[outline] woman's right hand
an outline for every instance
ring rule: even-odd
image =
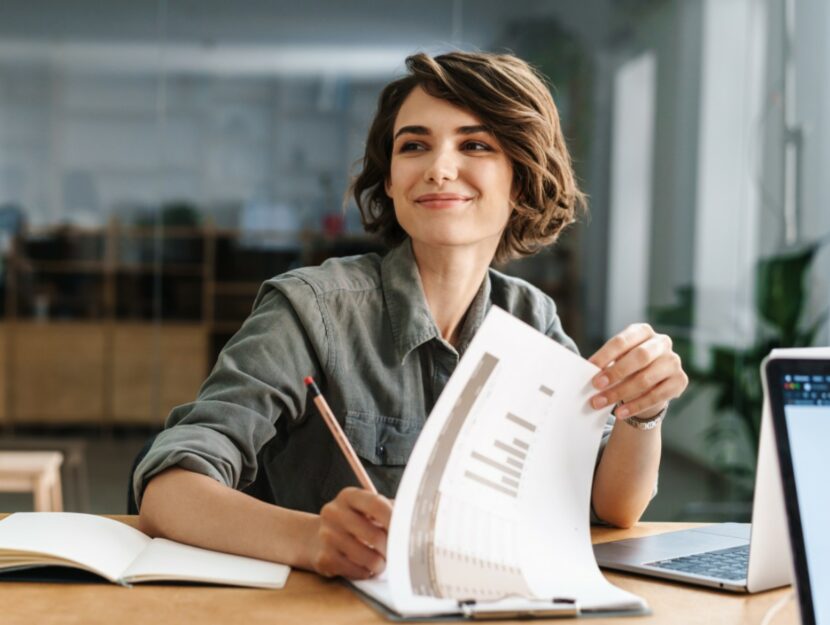
[[[321,511],[317,530],[312,547],[312,566],[317,573],[327,577],[342,576],[352,579],[366,579],[379,574],[385,569],[387,539],[392,510],[392,502],[384,497],[359,488],[348,487],[340,491],[335,499],[325,505]]]

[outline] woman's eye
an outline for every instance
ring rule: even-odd
[[[408,152],[415,151],[423,149],[423,147],[420,143],[412,141],[406,141],[401,144],[398,150],[400,152]]]
[[[479,141],[468,141],[463,144],[463,149],[470,151],[492,151],[492,148],[487,144],[483,142]]]

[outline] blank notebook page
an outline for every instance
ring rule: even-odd
[[[178,543],[163,539],[154,539],[151,543],[129,567],[123,576],[123,581],[183,580],[206,583],[247,586],[265,588],[283,588],[290,570],[289,566],[246,557],[216,552]]]
[[[15,513],[0,522],[0,548],[11,551],[23,551],[43,554],[83,564],[111,581],[117,581],[124,570],[151,541],[149,537],[123,523],[94,515],[71,513]]]

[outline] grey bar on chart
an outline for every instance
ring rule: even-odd
[[[518,438],[514,438],[513,440],[513,444],[517,447],[524,450],[528,450],[529,448],[529,444],[525,442]]]
[[[471,456],[475,459],[480,461],[501,471],[512,477],[519,478],[521,475],[520,471],[511,468],[488,457],[478,452],[472,452]]]
[[[515,490],[507,488],[503,486],[469,471],[465,471],[465,476],[497,491],[515,498],[518,494]]]
[[[507,464],[512,465],[510,466],[515,467],[518,469],[522,469],[524,464],[520,461],[514,458],[507,458],[506,460]]]
[[[516,424],[534,433],[537,427],[531,423],[512,413],[508,412],[506,418]]]
[[[501,441],[495,441],[494,446],[514,456],[523,460],[526,458],[526,453],[511,446]]]
[[[501,481],[505,484],[514,488],[518,489],[519,483],[518,481],[505,476],[501,477]]]
[[[548,387],[544,385],[540,385],[539,389],[542,393],[549,396],[553,396],[554,395],[554,391]]]

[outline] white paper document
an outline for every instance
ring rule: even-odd
[[[403,617],[443,614],[470,615],[477,610],[545,614],[602,611],[646,611],[645,601],[612,585],[598,569],[591,546],[589,512],[593,473],[603,429],[611,409],[594,410],[589,403],[597,367],[500,309],[493,307],[466,351],[430,415],[410,457],[398,491],[389,534],[386,572],[381,578],[354,585]]]

